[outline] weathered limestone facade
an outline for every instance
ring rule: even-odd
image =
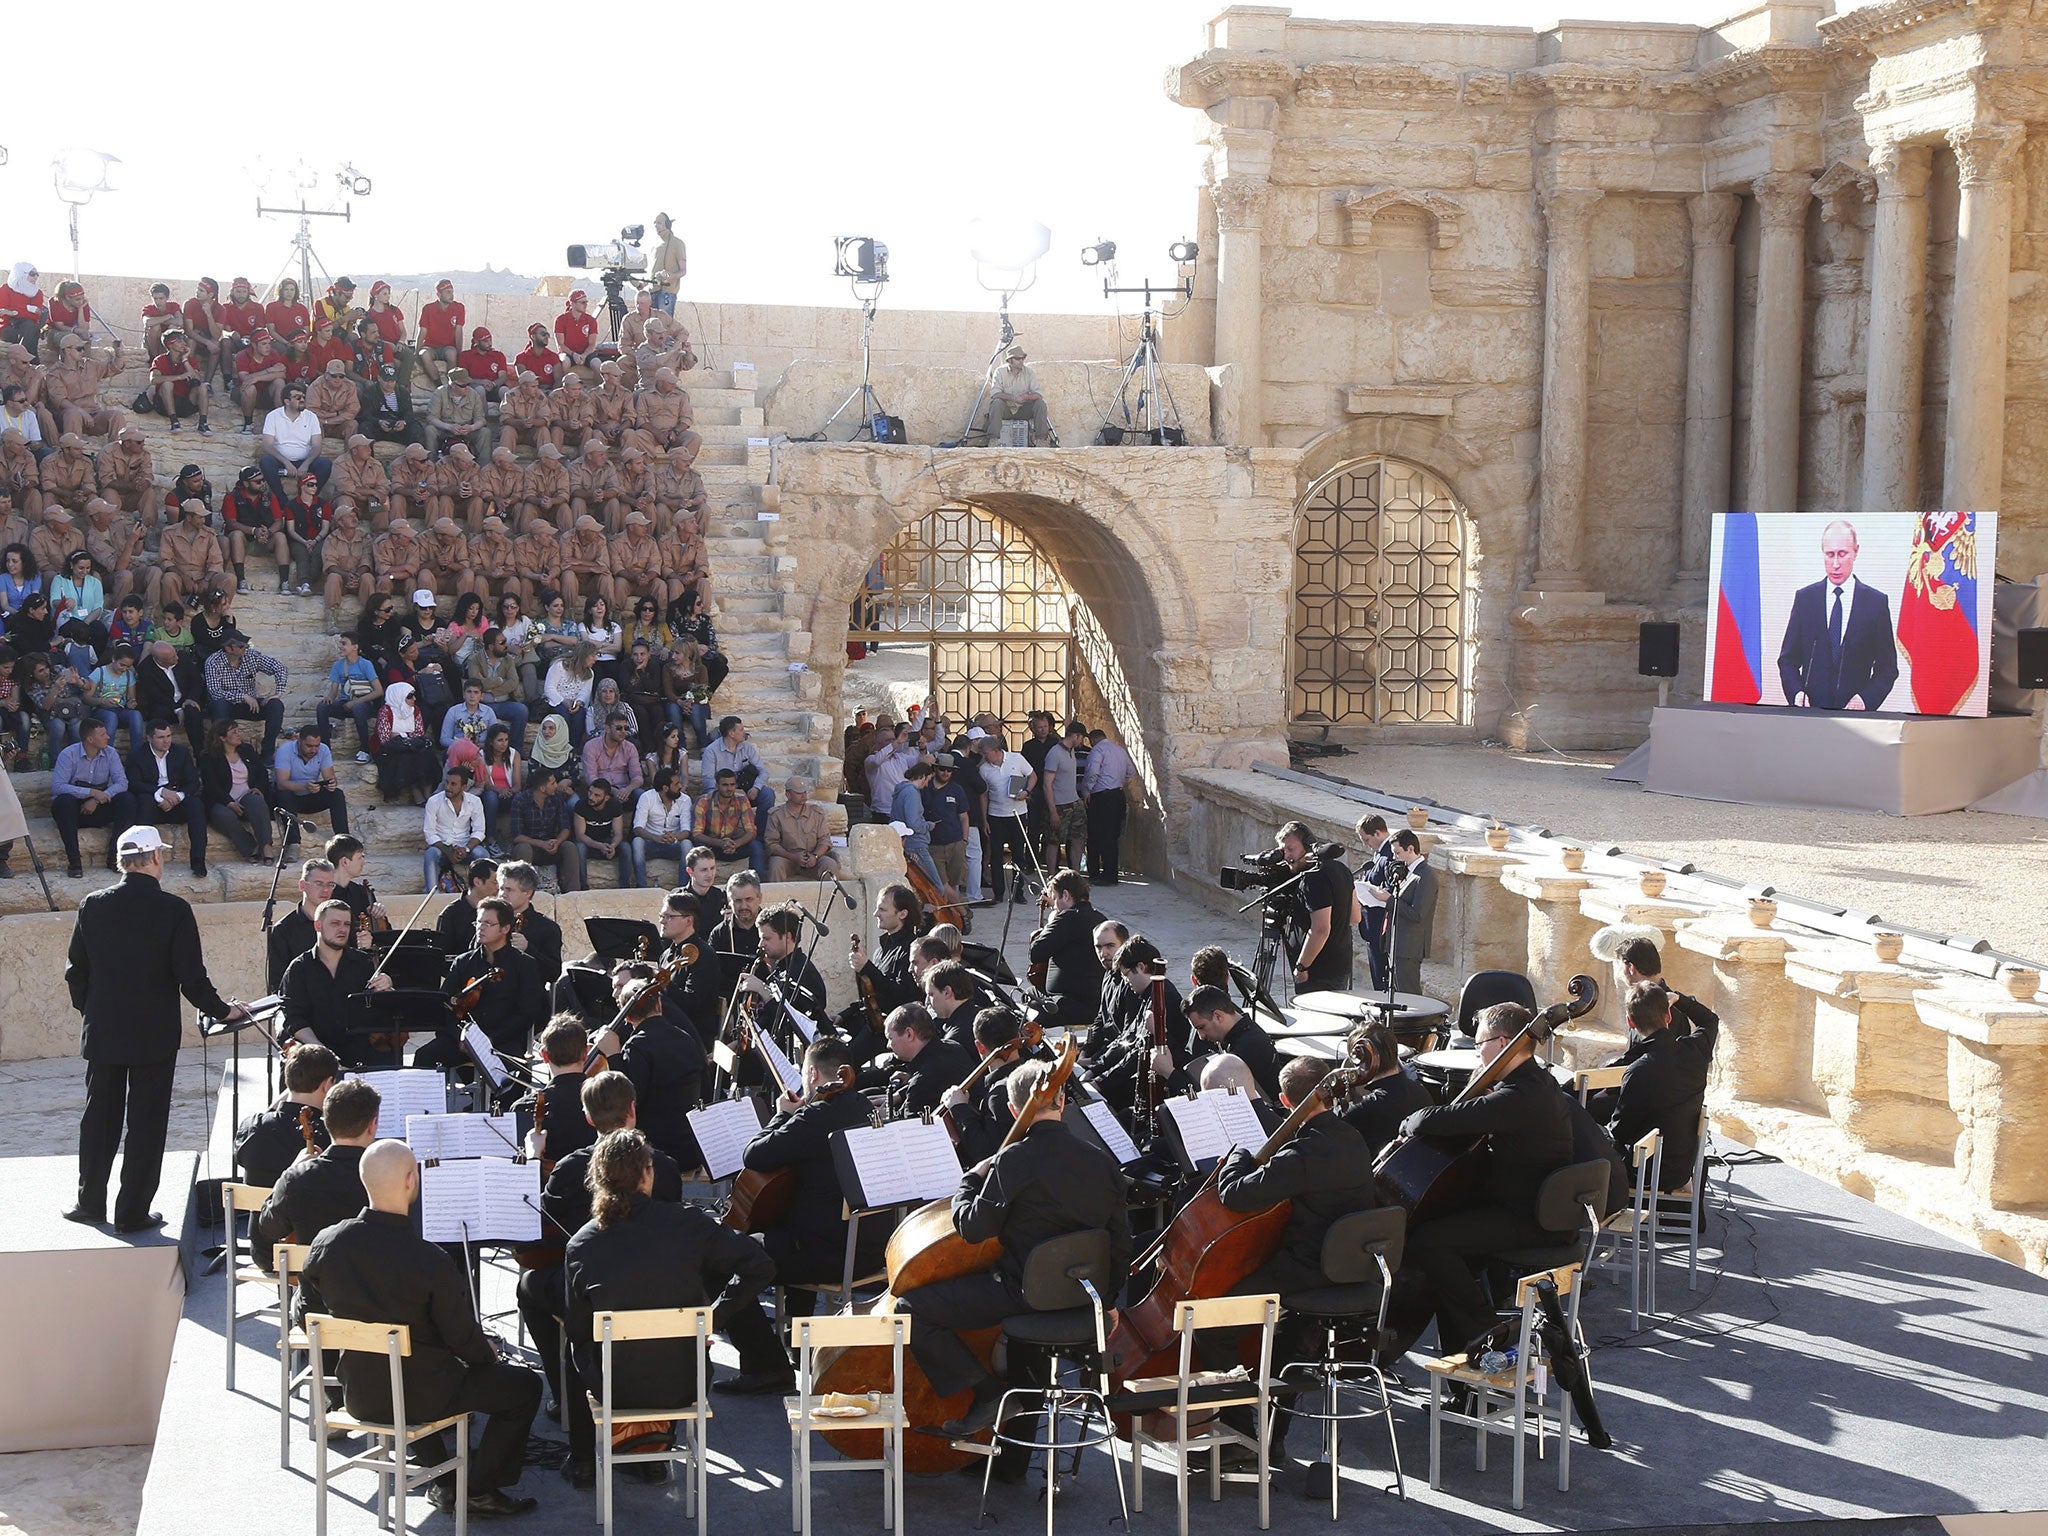
[[[1714,25],[1566,22],[1548,30],[1306,20],[1278,7],[1233,6],[1210,25],[1207,50],[1168,79],[1173,99],[1204,114],[1209,153],[1197,302],[1173,336],[1178,355],[1217,367],[1236,441],[1299,452],[1304,487],[1333,462],[1387,445],[1448,481],[1472,518],[1467,613],[1472,730],[1559,745],[1617,745],[1640,739],[1654,688],[1633,675],[1637,624],[1661,616],[1690,625],[1681,691],[1696,691],[1711,515],[1727,509],[1845,511],[1967,505],[2001,510],[2001,567],[2029,575],[2048,562],[2048,25],[2039,0],[1887,0],[1834,15],[1830,0],[1774,0]]]

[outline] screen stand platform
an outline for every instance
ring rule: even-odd
[[[1960,811],[2029,775],[2040,764],[2041,725],[2031,714],[1966,718],[1698,703],[1656,709],[1652,717],[1647,763],[1634,759],[1644,789],[1656,793],[1763,806],[1865,811],[1904,816]]]

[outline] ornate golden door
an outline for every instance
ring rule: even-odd
[[[1290,716],[1298,724],[1464,723],[1467,717],[1466,572],[1468,525],[1464,510],[1446,483],[1428,471],[1398,460],[1376,457],[1342,464],[1314,482],[1298,512]]]

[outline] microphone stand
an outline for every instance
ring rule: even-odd
[[[273,927],[275,907],[283,872],[297,820],[288,812],[281,809],[273,812],[273,823],[283,823],[283,834],[279,838],[279,848],[260,923],[260,931],[264,940],[264,957],[267,977],[269,963],[268,944]],[[273,1079],[274,1055],[266,1054],[266,1092],[274,1096],[275,1088]]]

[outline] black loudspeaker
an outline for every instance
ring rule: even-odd
[[[1672,678],[1678,676],[1680,651],[1680,626],[1675,622],[1643,622],[1639,628],[1639,674],[1647,677]]]
[[[2017,683],[2019,687],[2029,689],[2048,688],[2048,628],[2025,628],[2017,631]]]

